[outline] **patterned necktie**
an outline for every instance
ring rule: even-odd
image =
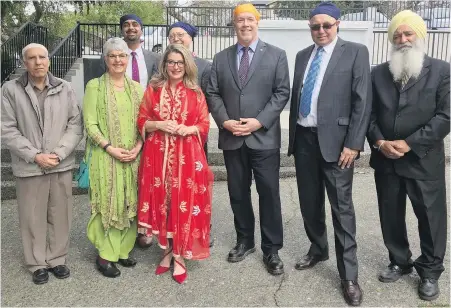
[[[311,109],[312,95],[315,85],[318,73],[319,73],[321,61],[322,59],[322,55],[324,51],[323,47],[319,46],[317,52],[311,63],[309,70],[304,83],[300,101],[300,115],[305,118],[310,114]]]
[[[132,58],[132,79],[137,82],[139,83],[140,81],[139,70],[136,55],[137,55],[135,51],[131,52]]]
[[[403,75],[401,81],[401,88],[403,89],[406,85],[408,82],[410,78],[406,73],[403,73]]]
[[[242,86],[244,86],[244,84],[247,79],[247,77],[249,69],[249,47],[243,47],[242,49],[243,53],[241,59],[238,72],[241,85]]]

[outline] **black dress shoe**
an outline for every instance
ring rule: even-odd
[[[386,283],[390,282],[394,282],[398,280],[403,275],[410,274],[412,271],[412,267],[410,267],[402,268],[395,264],[391,263],[390,263],[388,267],[380,273],[378,277],[379,281]]]
[[[243,243],[237,243],[237,245],[229,252],[228,257],[228,262],[235,263],[235,262],[239,262],[245,259],[245,257],[251,253],[255,252],[255,246],[247,246]]]
[[[422,278],[419,285],[418,290],[419,297],[423,300],[430,301],[437,299],[440,293],[438,284],[438,280],[431,278]]]
[[[120,271],[113,262],[109,262],[105,264],[100,263],[98,258],[96,261],[97,269],[106,277],[110,278],[114,278],[120,276],[121,272]]]
[[[137,260],[131,257],[127,258],[129,259],[120,259],[119,258],[118,263],[121,265],[125,267],[133,267],[137,264]]]
[[[273,254],[268,254],[263,256],[263,261],[265,265],[268,272],[273,275],[280,275],[284,273],[284,266],[282,261],[277,253],[271,253]]]
[[[49,271],[53,273],[56,278],[60,279],[64,279],[69,277],[70,276],[70,272],[69,268],[65,265],[58,265],[52,268],[49,268]]]
[[[33,282],[36,284],[42,284],[47,283],[49,278],[48,271],[46,268],[42,268],[33,272],[32,277]]]
[[[355,281],[346,280],[342,280],[341,283],[342,290],[343,292],[344,298],[348,305],[355,306],[360,306],[361,303],[363,298],[363,292],[360,288],[358,283]]]
[[[295,268],[298,270],[304,270],[310,268],[311,268],[321,261],[325,261],[329,259],[329,257],[328,256],[324,257],[309,255],[311,254],[307,254],[301,258],[295,265]]]
[[[150,235],[149,237],[144,234],[138,234],[136,241],[136,245],[140,248],[144,249],[148,248],[152,246],[152,238]]]

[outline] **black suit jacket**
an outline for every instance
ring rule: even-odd
[[[209,82],[211,71],[211,67],[212,65],[210,61],[201,58],[195,57],[194,56],[194,60],[198,70],[198,84],[201,88],[202,92],[206,95],[206,90]]]
[[[373,94],[373,106],[369,130],[367,136],[369,142],[372,146],[378,140],[405,140],[412,150],[403,157],[396,160],[389,159],[376,149],[372,148],[370,164],[376,171],[387,173],[396,173],[404,177],[421,180],[432,180],[442,177],[445,169],[444,137],[450,133],[450,65],[446,62],[425,56],[423,68],[417,80],[412,78],[402,90],[398,83],[393,82],[393,77],[390,71],[388,61],[374,68],[372,72]]]
[[[368,48],[364,45],[343,40],[338,38],[322,82],[318,98],[317,111],[317,120],[318,138],[322,156],[328,162],[337,162],[344,147],[362,151],[364,150],[365,137],[369,122],[371,110],[371,79]],[[299,111],[299,105],[305,72],[310,56],[314,49],[313,45],[297,53],[296,57],[294,79],[291,100],[289,123],[289,144],[288,155],[294,154],[294,147],[296,128]]]

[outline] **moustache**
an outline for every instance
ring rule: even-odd
[[[396,49],[401,51],[411,49],[413,47],[411,43],[403,43],[405,44],[400,44],[396,46]]]

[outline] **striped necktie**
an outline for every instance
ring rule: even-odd
[[[300,101],[300,115],[305,118],[310,114],[311,108],[312,96],[315,85],[320,68],[322,57],[324,51],[323,47],[319,46],[316,54],[312,61],[304,83]]]

